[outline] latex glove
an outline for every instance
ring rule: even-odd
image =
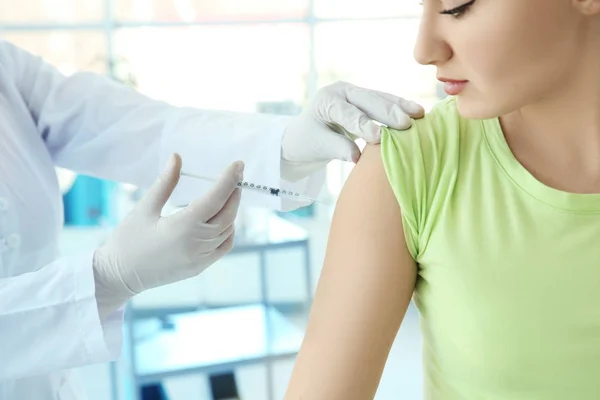
[[[357,162],[362,152],[354,141],[358,138],[362,138],[368,143],[380,143],[380,128],[374,121],[399,130],[408,129],[412,124],[411,118],[421,118],[424,114],[423,107],[411,101],[389,94],[363,88],[344,82],[340,82],[321,88],[310,105],[297,117],[293,119],[284,132],[282,143],[281,177],[288,181],[296,181],[306,177],[335,159],[351,162]]]
[[[174,154],[165,170],[128,216],[120,223],[106,242],[95,252],[93,264],[96,288],[96,297],[101,318],[118,309],[132,297],[146,290],[196,276],[232,249],[234,236],[234,224],[241,198],[241,190],[236,188],[237,182],[243,179],[243,163],[239,162],[231,164],[205,196],[192,202],[186,207],[168,216],[161,216],[161,211],[178,183],[181,169],[181,158]]]

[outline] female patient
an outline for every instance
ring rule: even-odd
[[[358,400],[373,399],[390,349],[413,294],[422,319],[425,398],[429,400],[600,400],[600,0],[424,0],[422,21],[415,56],[420,63],[434,66],[451,97],[439,103],[423,120],[416,120],[409,134],[383,130],[381,146],[367,149],[345,186],[336,209],[323,270],[306,335],[286,396],[288,400]]]

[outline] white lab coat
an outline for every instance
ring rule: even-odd
[[[56,166],[99,177],[146,187],[154,180],[172,151],[180,152],[186,171],[216,176],[231,162],[240,159],[246,162],[245,177],[273,186],[280,185],[279,166],[281,135],[289,119],[284,117],[249,115],[174,107],[145,97],[106,78],[86,73],[81,73],[66,77],[40,59],[2,40],[0,49],[0,400],[80,400],[86,398],[77,379],[69,369],[119,358],[121,351],[122,311],[116,312],[104,321],[99,320],[95,298],[91,253],[61,258],[58,243],[63,221],[62,199],[55,172]],[[200,195],[210,184],[183,178],[174,196],[175,202],[184,203]],[[243,203],[280,208],[278,200],[245,192]],[[296,190],[315,194],[323,181],[321,173],[293,186]]]

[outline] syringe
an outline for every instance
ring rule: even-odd
[[[266,195],[285,198],[297,201],[306,202],[315,202],[325,204],[325,202],[288,190],[272,187],[247,181],[238,181],[237,186],[242,189],[247,189]],[[213,182],[217,182],[217,179],[181,171],[180,175],[202,180]]]

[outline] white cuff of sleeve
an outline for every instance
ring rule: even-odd
[[[118,310],[107,317],[104,321],[100,321],[95,294],[95,285],[92,264],[93,256],[93,252],[70,258],[68,262],[76,263],[74,270],[76,271],[75,280],[78,311],[81,321],[80,327],[83,326],[84,343],[89,360],[93,363],[99,363],[112,361],[120,357],[122,349],[123,321],[124,321],[124,308]]]

